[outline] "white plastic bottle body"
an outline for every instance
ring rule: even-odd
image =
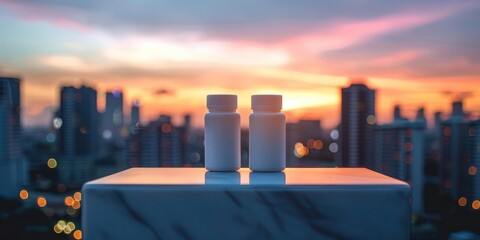
[[[208,171],[237,171],[240,167],[240,115],[235,112],[210,112],[205,115],[205,166]]]
[[[285,115],[280,112],[253,112],[249,118],[249,168],[253,171],[260,171],[271,172],[284,170],[286,166],[286,153],[285,149],[286,145],[286,132]]]

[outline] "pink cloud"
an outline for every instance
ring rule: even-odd
[[[83,32],[88,32],[92,30],[91,26],[86,25],[74,20],[77,19],[73,16],[81,16],[82,12],[74,9],[60,6],[55,6],[45,7],[33,4],[17,1],[5,0],[1,2],[4,4],[24,19],[31,22],[40,21],[45,21],[59,27],[77,30]]]
[[[308,52],[313,53],[344,48],[349,46],[358,44],[382,35],[403,30],[428,24],[460,12],[472,6],[471,3],[458,4],[456,1],[455,4],[438,6],[428,9],[424,11],[406,12],[398,14],[389,15],[367,20],[351,19],[341,19],[331,22],[327,28],[314,31],[295,37],[289,39],[281,43],[290,46],[294,51],[303,53]]]
[[[370,65],[375,67],[392,66],[403,64],[416,59],[422,55],[424,54],[424,52],[420,50],[410,49],[412,50],[405,50],[393,53],[385,56],[379,57],[370,61],[369,62]]]

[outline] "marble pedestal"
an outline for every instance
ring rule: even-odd
[[[410,231],[410,187],[405,183],[363,168],[290,168],[278,173],[258,173],[243,169],[237,172],[208,172],[202,168],[133,168],[110,176],[86,183],[83,188],[84,203],[82,212],[84,238],[88,240],[107,239],[147,240],[152,239],[409,239]]]

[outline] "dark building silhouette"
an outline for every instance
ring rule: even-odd
[[[62,155],[86,155],[95,153],[98,149],[98,129],[99,115],[97,109],[97,92],[93,88],[82,86],[79,88],[68,86],[61,89],[60,109],[59,114],[62,124],[59,130],[59,141],[60,145],[59,150]]]
[[[394,110],[394,122],[383,125],[377,125],[375,132],[375,144],[376,148],[375,161],[375,170],[387,175],[407,182],[411,185],[412,193],[412,211],[416,213],[422,213],[424,208],[423,194],[424,180],[425,149],[426,127],[426,122],[423,109],[419,109],[416,119],[411,121],[401,116],[400,106],[396,106]]]
[[[440,172],[443,190],[457,201],[458,198],[458,204],[476,209],[480,208],[480,176],[478,172],[480,165],[480,120],[467,120],[463,111],[463,102],[454,102],[452,105],[452,113],[449,119],[441,122],[440,131],[440,143],[441,161]]]
[[[137,127],[137,123],[138,125],[140,122],[140,103],[138,100],[134,100],[132,103],[131,107],[130,120],[130,126]]]
[[[340,165],[347,167],[366,167],[372,169],[374,168],[374,131],[376,122],[375,111],[375,90],[370,89],[364,83],[352,83],[349,87],[341,89],[341,115],[340,138]]]
[[[121,138],[121,132],[124,125],[123,99],[123,94],[121,90],[116,89],[110,92],[106,92],[105,98],[106,96],[105,110],[102,116],[103,118],[102,134],[104,138],[108,140],[119,141]]]
[[[126,149],[125,154],[126,152],[126,162],[128,167],[137,167],[141,166],[140,161],[140,136],[139,131],[141,126],[140,121],[140,103],[138,100],[134,100],[131,106],[130,119],[131,117],[128,136],[125,143]]]
[[[145,167],[178,167],[182,165],[181,139],[180,138],[181,134],[179,130],[173,126],[170,116],[162,115],[155,121],[151,122],[146,126],[141,126],[138,133],[139,137],[138,145],[139,159],[139,165]]]
[[[60,108],[58,114],[61,124],[57,124],[59,135],[59,156],[58,160],[59,178],[60,182],[67,185],[77,187],[94,177],[94,162],[99,149],[99,114],[97,108],[97,92],[93,88],[82,86],[79,88],[69,86],[61,88]]]
[[[20,113],[21,109],[20,102],[20,79],[8,77],[0,77],[0,197],[6,197],[10,198],[16,196],[18,193],[18,188],[22,181],[24,165],[21,155],[21,132]]]

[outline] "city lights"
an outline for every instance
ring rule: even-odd
[[[111,139],[112,135],[112,131],[110,130],[104,130],[102,133],[102,137],[105,139]]]
[[[323,145],[323,141],[319,140],[315,140],[313,146],[314,149],[319,150],[323,149],[324,143]]]
[[[24,200],[28,199],[29,195],[28,191],[26,190],[21,190],[19,194],[20,198],[23,200]]]
[[[67,196],[64,201],[66,206],[72,206],[75,200],[70,196]]]
[[[322,234],[343,239],[468,239],[480,239],[480,72],[480,0],[442,1],[317,1],[287,1],[275,4],[266,1],[204,2],[200,4],[157,1],[100,2],[93,1],[16,1],[0,0],[0,199],[0,240],[9,238],[54,239],[83,239],[83,229],[87,238],[125,238],[142,234],[123,234],[128,227],[164,238],[182,236],[182,230],[195,238],[212,239],[195,235],[196,224],[210,206],[225,206],[217,196],[227,199],[229,210],[241,211],[242,204],[258,212],[257,218],[226,212],[240,229],[246,226],[259,233],[257,220],[267,227],[267,238],[296,236],[300,239],[322,239]],[[241,118],[234,133],[226,130],[233,125],[227,118],[213,124],[217,129],[211,132],[206,115],[218,108],[222,116],[234,110],[225,100],[207,109],[208,94],[226,94],[236,95],[235,116]],[[283,108],[269,109],[267,101],[256,109],[252,107],[255,94],[282,95]],[[257,174],[255,163],[257,148],[259,159],[281,164],[283,171],[273,174]],[[236,160],[234,172],[218,175],[208,165],[212,162],[223,162]],[[269,115],[273,112],[282,114],[281,125],[267,117],[257,131],[250,114]],[[164,200],[160,188],[185,194],[182,201]],[[147,214],[158,218],[153,230],[141,226],[134,219],[151,220]],[[220,233],[232,229],[228,222],[222,222],[209,232]],[[124,174],[130,168],[147,168],[144,174]],[[265,211],[251,204],[263,203],[277,212]],[[208,140],[213,133],[223,140],[212,145]],[[363,168],[372,174],[353,174],[352,168]],[[194,201],[197,186],[202,190],[201,201]],[[376,185],[386,175],[393,184]],[[277,173],[278,185],[265,187]],[[215,161],[223,152],[236,154]],[[117,174],[119,181],[108,181],[108,175]],[[385,232],[386,237],[361,237]],[[320,180],[321,186],[301,183]],[[186,188],[175,183],[188,179]],[[214,198],[203,201],[210,192],[215,192]],[[396,220],[395,211],[401,211],[402,217]],[[149,204],[136,204],[135,197]],[[178,169],[192,174],[176,174]],[[323,174],[334,169],[335,175]],[[290,214],[293,220],[281,217]],[[266,144],[254,144],[259,139]],[[165,176],[158,174],[167,168]],[[326,190],[327,194],[313,192]]]
[[[73,231],[74,231],[76,226],[75,225],[73,222],[68,222],[63,230],[65,234],[69,234]]]
[[[68,234],[72,233],[76,228],[76,225],[72,222],[68,222],[68,223],[64,220],[60,220],[56,223],[58,224],[55,224],[53,229],[55,233],[59,234],[63,232],[63,233]],[[76,234],[77,235],[73,237],[76,239],[81,239],[82,237],[82,235],[81,230],[80,232]]]
[[[37,205],[42,208],[46,206],[47,205],[47,201],[45,197],[41,197],[41,196],[37,198]]]
[[[82,197],[81,192],[77,192],[72,196],[74,197],[70,196],[65,197],[64,202],[66,206],[69,207],[68,209],[67,207],[67,212],[69,215],[73,215],[75,211],[73,210],[77,210],[80,209],[81,205],[80,200],[81,202]],[[70,212],[69,211],[70,207],[72,209]]]
[[[77,201],[81,201],[82,199],[82,193],[80,192],[75,192],[73,196],[74,200]]]
[[[329,146],[329,150],[333,153],[339,152],[338,151],[338,144],[336,143],[331,143]]]
[[[466,197],[460,197],[458,200],[458,205],[462,207],[466,206],[467,205],[467,201]]]
[[[78,201],[74,201],[72,205],[72,208],[76,210],[80,209],[81,205],[82,204]]]
[[[67,207],[66,211],[68,215],[73,216],[75,215],[76,211],[77,210],[73,209],[73,207]]]
[[[53,119],[53,126],[55,129],[59,129],[61,128],[63,124],[63,120],[60,118],[57,117]]]
[[[478,210],[480,207],[480,201],[478,200],[476,200],[472,202],[472,207],[474,210]]]
[[[405,150],[405,151],[409,152],[413,151],[413,144],[410,142],[406,142],[404,146]]]
[[[372,125],[376,123],[376,117],[373,115],[369,115],[366,120],[368,124]]]
[[[470,166],[468,169],[468,174],[472,176],[476,175],[477,173],[477,168],[474,166]]]
[[[339,131],[335,129],[330,132],[330,137],[334,140],[338,140],[339,138]]]
[[[302,158],[309,154],[309,148],[305,146],[300,142],[295,143],[294,154],[297,158]]]
[[[49,160],[48,158],[47,165],[48,167],[52,169],[53,169],[57,167],[57,163],[56,159],[52,158],[50,158]]]
[[[161,131],[164,133],[170,133],[172,130],[172,126],[169,124],[165,123],[161,125]]]
[[[80,230],[75,230],[73,234],[73,237],[78,240],[82,239],[82,231]]]

